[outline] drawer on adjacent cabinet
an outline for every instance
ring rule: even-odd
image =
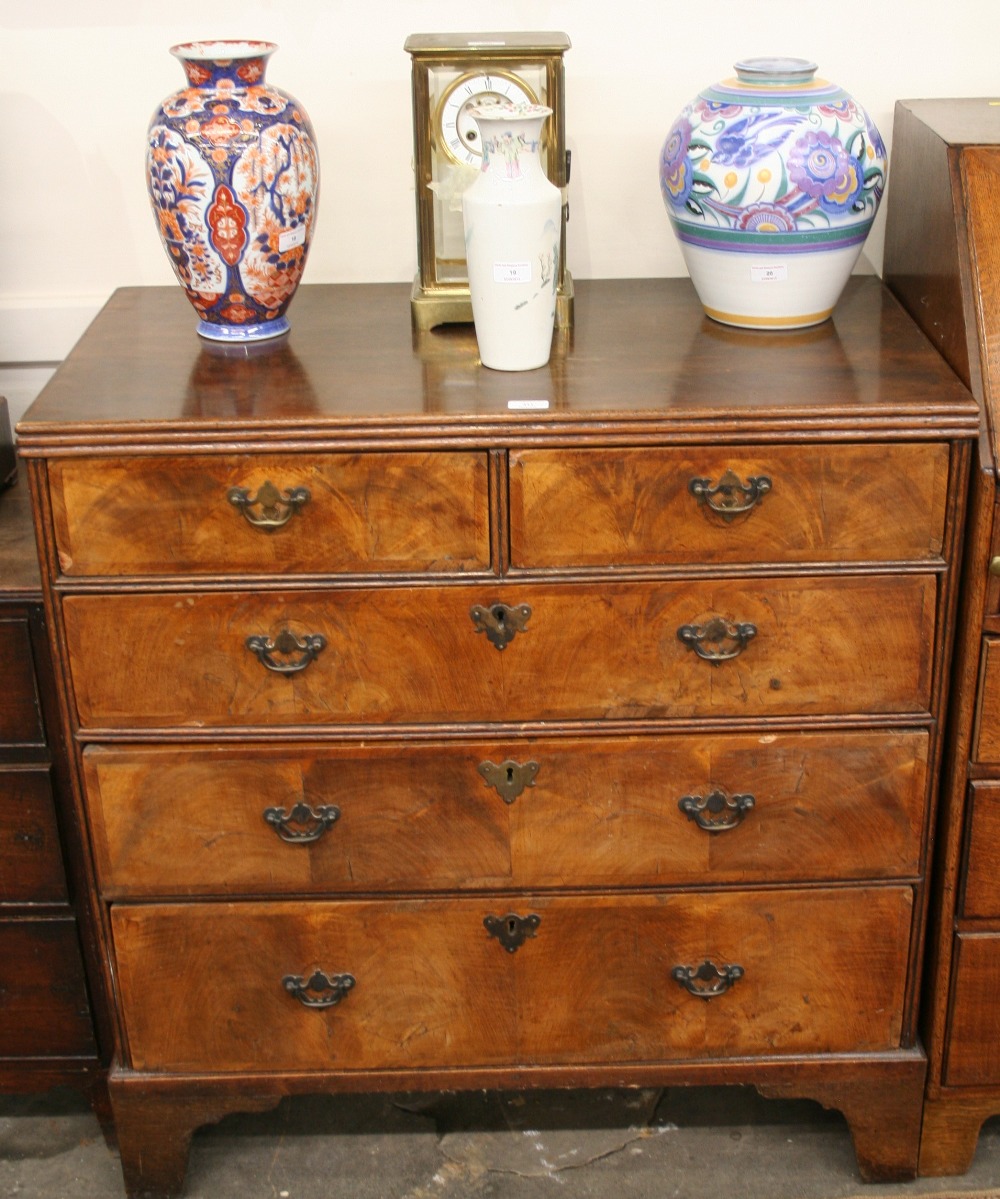
[[[936,601],[934,575],[893,575],[639,583],[496,585],[244,593],[135,594],[66,597],[63,607],[78,717],[84,728],[428,722],[925,712],[929,704]]]
[[[944,1082],[948,1086],[995,1085],[1000,1081],[1000,1004],[996,1001],[1000,990],[1000,933],[962,933],[955,938],[956,969],[952,989],[952,1008]]]
[[[919,871],[928,740],[924,732],[885,731],[876,733],[723,735],[620,738],[511,740],[346,747],[89,747],[85,754],[86,789],[101,888],[107,897],[462,889],[503,886],[522,888],[832,880],[915,876]]]
[[[356,454],[194,455],[180,457],[70,458],[49,463],[49,482],[60,569],[70,576],[141,574],[255,572],[264,573],[435,572],[484,571],[490,566],[489,493],[485,453],[435,451]]]
[[[69,917],[0,919],[0,943],[4,947],[0,959],[0,1056],[52,1056],[94,1054],[95,1048],[75,919]]]
[[[510,463],[511,555],[514,567],[786,561],[939,560],[942,553],[950,448],[940,443],[614,449],[513,450]]]
[[[309,1070],[612,1062],[789,1053],[855,1053],[898,1048],[910,936],[912,893],[906,885],[786,891],[550,897],[529,895],[385,901],[116,905],[112,909],[115,954],[131,1067],[149,1070]]]
[[[52,794],[50,768],[43,764],[0,766],[0,903],[25,902],[65,902],[66,887]]]
[[[1000,638],[990,637],[984,639],[980,670],[980,687],[975,737],[972,752],[973,760],[984,763],[1000,762]]]
[[[962,901],[962,915],[972,918],[1000,918],[1000,880],[997,869],[997,847],[1000,842],[1000,782],[978,781],[970,785],[969,800],[970,821],[966,849],[966,868],[964,874],[964,895]]]
[[[45,739],[36,685],[29,627],[25,618],[0,618],[0,679],[4,680],[0,692],[0,743],[17,744],[43,744]]]

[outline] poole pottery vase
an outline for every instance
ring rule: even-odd
[[[663,199],[695,288],[708,315],[721,322],[744,327],[793,328],[816,324],[828,318],[857,260],[884,191],[888,158],[883,140],[868,115],[843,89],[815,77],[816,64],[793,58],[759,58],[736,63],[736,76],[706,89],[682,111],[666,138],[660,157],[660,182]]]
[[[147,183],[154,216],[175,273],[200,317],[197,332],[216,341],[245,342],[278,336],[289,329],[285,313],[299,283],[312,239],[318,198],[319,164],[313,131],[304,109],[295,99],[264,81],[267,58],[277,47],[262,41],[209,41],[174,46],[171,51],[183,64],[188,86],[168,97],[152,116],[147,141]]]
[[[548,180],[538,155],[543,126],[552,111],[541,105],[482,104],[469,111],[479,125],[484,161],[479,175],[463,195],[463,214],[469,282],[475,329],[482,365],[498,370],[519,371],[543,367],[549,360],[554,327],[560,246],[562,197],[559,189]]]

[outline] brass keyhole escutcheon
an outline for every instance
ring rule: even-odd
[[[510,804],[528,787],[533,787],[540,764],[532,760],[522,763],[508,759],[503,762],[496,764],[489,760],[481,762],[477,769],[488,785],[496,790],[505,803]]]

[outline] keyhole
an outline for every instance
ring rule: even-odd
[[[514,771],[512,766],[508,766],[506,771],[507,779],[508,783],[513,782],[514,775]]]
[[[477,132],[474,130],[469,130],[466,134],[466,139],[470,142],[475,142],[477,138]]]
[[[517,933],[518,927],[518,923],[516,919],[512,917],[507,919],[507,929],[508,935],[513,936]]]

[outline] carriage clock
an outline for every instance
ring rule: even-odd
[[[444,323],[473,321],[468,282],[461,197],[483,165],[479,131],[468,109],[485,100],[543,104],[553,111],[544,128],[541,156],[548,177],[564,194],[555,326],[564,328],[572,323],[573,280],[565,268],[566,222],[568,214],[565,191],[569,176],[569,154],[565,148],[564,53],[572,44],[563,32],[463,34],[415,34],[407,38],[404,49],[411,55],[418,256],[419,269],[412,289],[411,306],[414,326],[422,331]]]

